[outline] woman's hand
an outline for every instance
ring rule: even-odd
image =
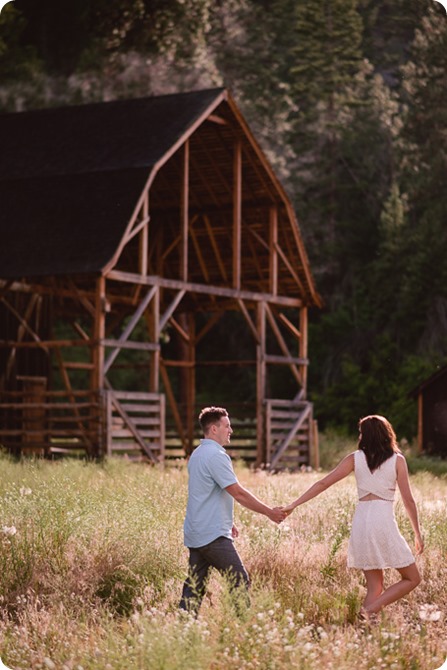
[[[424,551],[424,541],[422,535],[416,533],[415,538],[415,546],[416,554],[419,555]]]
[[[283,507],[282,508],[283,512],[285,512],[288,517],[291,513],[292,513],[295,508],[295,505],[292,503],[288,505]]]

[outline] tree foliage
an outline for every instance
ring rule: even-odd
[[[407,439],[415,434],[416,408],[407,393],[447,359],[447,201],[444,194],[447,168],[447,19],[440,5],[429,0],[171,0],[18,0],[7,5],[0,15],[0,105],[8,109],[162,93],[216,85],[228,86],[287,188],[297,210],[316,282],[326,307],[310,315],[310,392],[320,424],[352,429],[361,413],[385,412]],[[235,321],[235,338],[244,341]],[[252,388],[240,377],[241,388]]]

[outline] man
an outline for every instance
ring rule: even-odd
[[[183,587],[180,608],[197,614],[205,592],[207,580],[212,567],[227,575],[233,592],[242,589],[245,596],[249,585],[249,578],[246,570],[233,543],[233,539],[238,536],[238,531],[233,522],[234,500],[253,511],[265,515],[276,523],[282,522],[286,516],[282,509],[269,507],[240,485],[234,472],[231,460],[223,446],[229,444],[232,431],[227,409],[212,406],[203,409],[199,416],[199,423],[205,437],[189,458],[188,468],[189,476],[187,509],[184,525],[184,543],[189,549],[189,573]]]

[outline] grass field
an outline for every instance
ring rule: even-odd
[[[356,498],[354,479],[349,478],[298,510],[279,527],[236,504],[236,522],[241,533],[236,543],[252,578],[251,607],[241,619],[234,615],[223,580],[214,575],[198,620],[178,614],[177,605],[187,564],[187,553],[182,543],[182,528],[186,499],[187,472],[183,466],[163,470],[121,461],[99,465],[72,461],[15,463],[3,457],[0,462],[1,531],[0,536],[0,654],[4,663],[14,670],[54,669],[61,670],[237,670],[242,669],[362,670],[397,669],[436,670],[447,657],[447,478],[420,471],[411,477],[425,535],[426,551],[418,561],[425,581],[407,598],[385,610],[378,625],[366,631],[355,619],[364,591],[361,573],[346,568],[347,537]],[[322,475],[314,472],[271,476],[238,467],[240,482],[272,505],[289,502]],[[403,533],[412,542],[410,527],[399,501],[395,510]]]

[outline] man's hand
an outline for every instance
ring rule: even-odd
[[[282,507],[276,507],[271,509],[269,514],[268,515],[269,518],[274,522],[279,524],[280,523],[286,518],[288,514],[286,513]]]
[[[234,525],[233,525],[231,533],[233,538],[237,538],[239,536],[239,532],[236,526]]]

